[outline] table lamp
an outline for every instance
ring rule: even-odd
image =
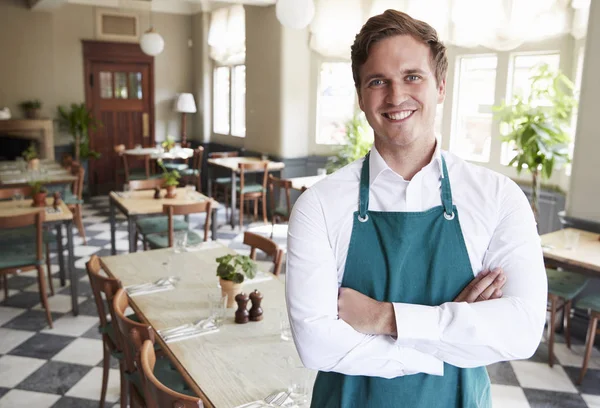
[[[182,93],[177,96],[175,103],[175,112],[182,112],[182,117],[181,128],[182,136],[181,143],[182,147],[187,147],[186,122],[186,113],[194,113],[197,111],[196,106],[193,95],[190,93]]]

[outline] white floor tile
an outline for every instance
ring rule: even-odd
[[[122,251],[128,251],[129,249],[129,244],[128,240],[116,240],[115,246],[117,250]],[[102,248],[106,249],[111,249],[111,244],[109,243]],[[141,250],[141,248],[138,244],[138,250]]]
[[[43,393],[14,389],[10,391],[0,399],[0,408],[19,408],[23,407],[50,408],[62,397],[60,395]]]
[[[56,294],[48,298],[48,302],[51,312],[67,313],[72,310],[71,297],[70,295]],[[43,306],[40,303],[33,307],[34,310],[44,310]],[[88,298],[82,297],[78,297],[78,303],[81,303]],[[60,287],[60,285],[55,286],[55,293]]]
[[[101,231],[99,232],[106,231],[110,231],[110,226],[109,222],[99,222],[101,223],[94,224],[87,227],[86,228],[86,232],[89,231]],[[108,221],[108,220],[109,219],[105,220]]]
[[[8,298],[19,293],[19,290],[10,289],[10,280],[9,282],[9,287],[8,294]],[[0,300],[4,300],[4,291],[3,288],[0,292]]]
[[[111,238],[110,230],[101,233],[93,236],[93,239],[95,239],[110,240]],[[117,240],[122,239],[126,239],[128,235],[129,234],[125,231],[115,231],[115,235]]]
[[[89,261],[90,257],[91,256],[85,256],[75,261],[74,264],[75,268],[81,269],[85,269],[86,267],[86,263]]]
[[[98,323],[98,318],[89,316],[78,316],[66,315],[53,322],[54,328],[52,329],[44,329],[42,332],[59,335],[78,337],[82,335],[91,328]]]
[[[16,317],[26,311],[25,309],[9,307],[0,306],[0,325],[2,325]],[[9,291],[9,296],[10,294],[10,289]]]
[[[582,394],[581,396],[587,404],[589,408],[600,408],[600,396],[598,395],[592,395]]]
[[[27,357],[5,355],[0,358],[0,378],[0,386],[10,388],[14,387],[47,362],[45,360]]]
[[[84,245],[74,246],[74,254],[76,257],[89,256],[98,252],[101,248],[101,247],[92,246],[88,245],[86,246]]]
[[[90,214],[89,216],[85,215],[83,220],[87,223],[108,223],[109,221],[109,216],[100,216],[92,215]]]
[[[87,374],[64,395],[68,396],[95,400],[99,400],[100,396],[102,380],[102,368],[98,367],[95,367]],[[110,369],[106,397],[106,402],[115,402],[119,399],[120,393],[120,374],[118,369]]]
[[[523,388],[529,388],[545,390],[550,390],[560,392],[566,392],[577,393],[577,390],[561,366],[555,365],[551,368],[545,363],[541,363],[526,361],[513,361],[511,364],[519,382]]]
[[[95,366],[103,359],[103,344],[102,340],[83,338],[78,338],[67,346],[52,358],[52,360],[83,365]]]
[[[566,345],[567,344],[559,343],[554,345],[554,353],[561,365],[565,366],[582,367],[583,359],[585,352],[585,345],[572,345],[570,350]],[[593,369],[600,369],[600,352],[597,348],[593,348],[588,368]]]
[[[520,387],[514,386],[491,384],[492,398],[492,406],[495,408],[531,408],[524,393]]]
[[[6,328],[0,328],[0,354],[6,354],[29,338],[33,336],[35,332],[26,331],[10,329]]]

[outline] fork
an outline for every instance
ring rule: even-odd
[[[286,401],[290,394],[291,393],[287,391],[282,393],[280,392],[275,393],[270,395],[264,399],[264,402],[270,405],[275,406],[281,406]]]

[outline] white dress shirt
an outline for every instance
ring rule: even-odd
[[[289,224],[286,282],[286,295],[294,340],[303,363],[311,369],[337,372],[349,375],[363,375],[389,378],[421,372],[443,376],[443,361],[459,367],[476,367],[507,360],[528,358],[534,353],[541,338],[546,312],[547,284],[540,241],[530,206],[522,190],[507,177],[467,162],[448,152],[443,152],[449,173],[453,202],[456,207],[474,276],[486,269],[503,268],[507,279],[501,299],[469,304],[450,302],[435,306],[394,303],[398,337],[361,334],[338,317],[337,299],[344,272],[354,213],[358,207],[360,172],[363,158],[332,174],[303,193],[294,206]],[[370,158],[370,178],[369,211],[423,211],[441,205],[441,152],[437,149],[431,161],[408,182],[390,168],[373,146]]]

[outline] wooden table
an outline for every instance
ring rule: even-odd
[[[284,285],[278,278],[253,284],[245,288],[246,293],[257,288],[263,295],[264,320],[240,325],[233,322],[235,308],[227,310],[225,321],[219,332],[167,344],[157,335],[157,340],[193,390],[203,398],[206,407],[230,408],[263,398],[276,390],[285,389],[292,379],[286,358],[291,359],[294,367],[300,364],[293,342],[280,340],[280,325],[281,313],[286,311]],[[209,317],[207,297],[209,293],[218,293],[215,258],[234,251],[217,242],[203,243],[198,251],[176,254],[170,249],[164,249],[111,257],[102,257],[100,261],[104,269],[109,275],[121,279],[124,286],[155,281],[167,274],[181,277],[174,290],[132,297],[129,302],[138,316],[158,330],[196,321]],[[168,273],[163,265],[165,261],[171,262]]]
[[[230,220],[231,227],[234,228],[235,224],[236,194],[237,176],[240,172],[239,168],[239,164],[248,163],[257,163],[263,161],[261,158],[253,157],[229,157],[225,158],[211,158],[207,160],[208,166],[208,191],[209,195],[212,194],[212,169],[213,167],[225,169],[231,172],[231,184],[230,188],[231,194],[231,208],[232,208]],[[269,161],[268,167],[268,171],[280,171],[285,167],[285,163],[279,162]]]
[[[61,286],[65,286],[66,274],[67,270],[71,286],[72,308],[74,316],[78,315],[78,280],[74,265],[73,236],[72,226],[73,222],[73,215],[65,203],[62,200],[57,212],[52,208],[53,198],[46,198],[46,205],[47,203],[44,225],[46,227],[55,228],[57,235],[57,248],[60,270],[60,278]],[[0,201],[0,215],[19,215],[34,212],[35,208],[31,206],[33,200],[29,199],[18,201]],[[65,268],[63,243],[62,236],[62,227],[65,227],[67,234],[68,267]]]
[[[127,217],[128,227],[129,252],[134,252],[136,225],[136,219],[143,217],[160,215],[163,214],[163,204],[188,204],[211,198],[209,198],[195,191],[190,192],[184,188],[176,188],[177,197],[170,199],[164,198],[166,193],[164,189],[160,191],[163,198],[154,199],[154,190],[147,190],[124,193],[112,191],[109,196],[110,221],[111,237],[111,254],[116,255],[116,219],[115,208],[117,208]],[[217,221],[216,212],[221,208],[220,204],[213,200],[211,219],[211,231],[212,239],[216,241]]]
[[[295,190],[302,191],[306,188],[310,188],[310,187],[328,176],[324,175],[316,175],[314,176],[298,177],[286,179],[292,182],[291,187]]]
[[[560,267],[570,271],[579,273],[598,278],[600,275],[600,247],[599,234],[571,228],[565,229],[542,235],[541,239],[545,264],[550,267]],[[579,238],[578,245],[572,249],[565,248],[565,236],[570,232],[579,232]]]

